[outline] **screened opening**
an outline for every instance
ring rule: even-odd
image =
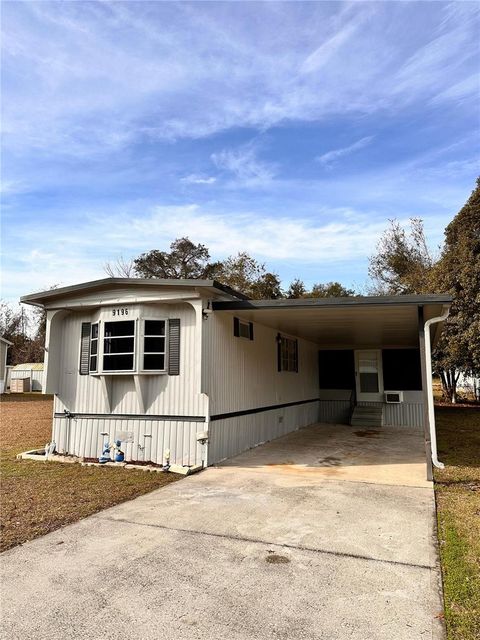
[[[90,352],[90,359],[89,370],[95,373],[98,369],[98,323],[91,324]]]
[[[387,390],[403,390],[422,391],[422,386],[420,356],[420,351],[417,349],[387,349],[382,352],[383,364],[384,388]]]
[[[163,320],[145,320],[144,325],[144,329],[143,370],[152,370],[163,371],[166,367],[166,322]]]
[[[353,390],[355,387],[355,375],[354,350],[321,350],[319,353],[319,381],[321,389],[326,389]]]
[[[104,326],[104,340],[103,371],[129,371],[134,369],[135,321],[115,321],[113,322],[106,322]]]

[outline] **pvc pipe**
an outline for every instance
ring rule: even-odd
[[[431,358],[430,325],[445,321],[449,314],[449,308],[440,316],[426,320],[424,327],[425,341],[425,347],[426,373],[428,394],[427,401],[429,421],[430,439],[432,462],[435,467],[443,470],[446,466],[438,460],[434,409],[433,392],[433,378]]]

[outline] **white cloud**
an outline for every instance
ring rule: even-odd
[[[248,185],[255,186],[270,182],[275,176],[275,164],[260,161],[257,156],[257,149],[255,143],[251,143],[235,149],[225,149],[219,152],[212,154],[211,158],[217,168],[231,173],[238,181]]]
[[[188,184],[212,184],[216,182],[216,177],[210,176],[206,176],[195,174],[190,174],[180,179],[180,182]]]
[[[370,144],[374,137],[375,136],[366,136],[346,147],[331,150],[315,158],[317,161],[326,166],[336,163],[339,159],[363,148]]]

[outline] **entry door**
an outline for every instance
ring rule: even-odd
[[[379,402],[383,401],[383,380],[381,350],[355,350],[355,367],[356,387],[357,401],[362,401]]]

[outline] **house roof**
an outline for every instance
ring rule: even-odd
[[[248,296],[214,280],[192,279],[160,279],[154,278],[150,279],[130,278],[106,278],[97,280],[90,281],[69,286],[26,295],[20,298],[20,302],[42,306],[46,303],[76,294],[80,294],[92,292],[98,290],[103,290],[127,287],[158,287],[191,288],[202,289],[209,293],[226,295],[231,299],[244,300],[248,300]]]
[[[320,348],[372,348],[381,345],[385,347],[418,347],[421,308],[424,321],[439,316],[451,304],[451,297],[447,295],[412,296],[366,297],[281,300],[214,301],[212,306],[215,313],[236,315],[247,321],[256,322],[269,326],[285,334],[300,337],[318,344]],[[432,345],[437,341],[441,331],[441,324],[436,326],[432,332]]]

